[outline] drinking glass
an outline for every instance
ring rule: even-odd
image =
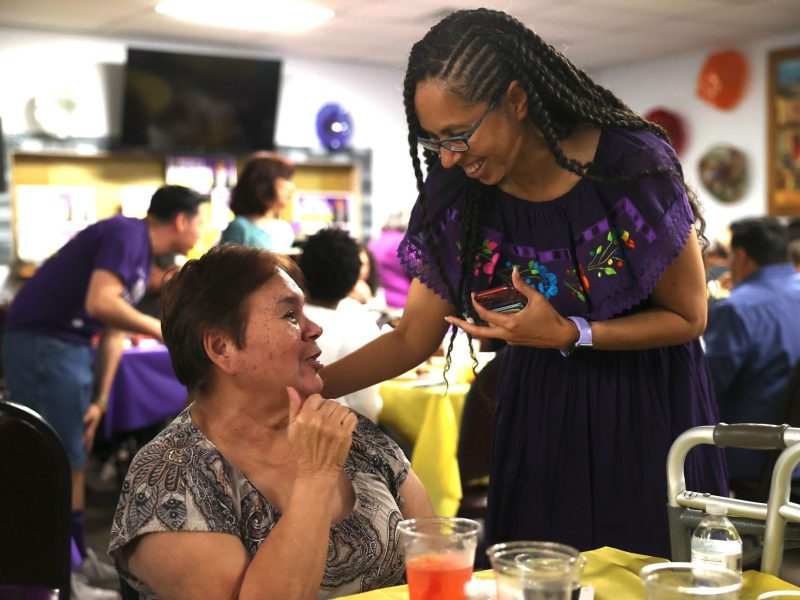
[[[644,584],[646,600],[683,600],[691,598],[700,598],[718,600],[738,600],[742,584],[742,578],[738,573],[725,568],[710,567],[689,563],[666,563],[649,564],[639,572]]]
[[[461,518],[439,517],[426,517],[402,521],[397,525],[405,547],[406,567],[410,600],[464,600],[465,596],[464,587],[471,578],[480,525],[477,521]]]
[[[764,592],[757,597],[757,600],[787,600],[790,598],[800,598],[800,591],[779,590],[775,591]]]
[[[521,541],[493,545],[487,551],[497,580],[497,600],[564,600],[577,599],[580,594],[582,572],[587,560],[573,547],[552,542]]]

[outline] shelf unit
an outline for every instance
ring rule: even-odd
[[[46,145],[33,151],[24,140],[11,140],[6,145],[8,192],[0,194],[0,264],[13,264],[21,276],[28,274],[26,266],[19,264],[15,235],[16,227],[16,188],[21,185],[90,186],[94,189],[97,220],[120,213],[122,190],[129,186],[145,186],[156,188],[164,183],[167,156],[162,155],[120,152],[101,150],[88,154],[79,153],[80,145]],[[347,195],[352,201],[349,220],[354,237],[361,238],[371,230],[370,181],[371,160],[370,151],[344,151],[333,154],[324,154],[310,149],[283,147],[275,150],[295,162],[296,195],[311,194]],[[289,220],[294,220],[291,205],[282,215]],[[238,167],[246,157],[237,157]]]

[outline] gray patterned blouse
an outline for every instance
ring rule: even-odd
[[[135,456],[124,482],[111,531],[109,554],[122,575],[140,594],[142,600],[157,600],[157,596],[147,585],[122,568],[122,550],[130,542],[147,533],[173,531],[227,532],[238,537],[252,557],[282,515],[238,469],[232,465],[195,425],[187,408]],[[404,552],[395,528],[401,519],[399,491],[408,473],[409,464],[401,449],[361,415],[344,468],[353,485],[356,499],[352,513],[331,527],[325,569],[318,598],[329,598],[361,592],[401,583],[404,569]]]

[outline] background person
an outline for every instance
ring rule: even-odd
[[[789,242],[787,249],[788,255],[789,260],[794,266],[797,271],[800,271],[800,239],[796,239]]]
[[[82,570],[93,582],[108,584],[108,571],[103,571],[91,549],[87,548],[84,531],[85,481],[85,464],[97,427],[106,408],[106,401],[121,355],[126,332],[140,333],[161,339],[160,321],[133,308],[145,293],[154,256],[169,253],[187,254],[200,237],[201,219],[199,206],[206,198],[182,186],[164,186],[154,193],[145,220],[117,216],[95,223],[79,233],[43,264],[15,297],[6,319],[2,344],[3,366],[10,400],[28,406],[40,414],[55,429],[66,448],[72,470],[72,534],[85,561]],[[95,359],[90,348],[93,336],[99,332],[100,340]]]
[[[281,218],[280,212],[289,205],[295,188],[292,178],[294,174],[294,165],[287,159],[274,153],[260,152],[253,155],[246,163],[232,192],[230,206],[235,217],[221,235],[221,243],[229,242],[262,248],[284,253],[288,252],[292,247],[295,237],[291,224]]]
[[[325,394],[337,396],[404,372],[431,355],[452,323],[474,336],[500,338],[509,343],[502,365],[494,423],[486,542],[547,538],[586,550],[606,545],[652,555],[669,556],[664,467],[672,441],[688,427],[718,422],[705,360],[698,338],[705,327],[707,308],[701,250],[694,224],[698,219],[696,202],[683,181],[680,165],[662,130],[641,118],[516,19],[502,12],[480,9],[454,12],[436,25],[411,49],[403,89],[411,156],[420,194],[399,254],[415,278],[398,328],[324,370]],[[722,455],[712,447],[691,452],[686,464],[688,488],[724,495],[727,491]],[[515,314],[492,314],[471,303],[471,293],[511,283],[527,297],[527,307]],[[465,314],[489,323],[483,328],[452,316]],[[422,144],[428,174],[423,173],[417,144]]]
[[[730,272],[734,287],[729,297],[718,302],[712,308],[704,337],[710,372],[722,421],[730,423],[782,423],[785,417],[779,413],[781,395],[800,356],[800,322],[792,316],[800,314],[800,276],[787,258],[787,228],[774,218],[762,217],[742,219],[731,224]],[[730,447],[726,452],[730,480],[760,481],[767,453]]]
[[[718,301],[729,296],[732,285],[730,270],[730,233],[726,232],[726,241],[724,242],[720,239],[716,239],[703,253],[703,259],[706,276],[706,283],[709,308]]]
[[[335,597],[400,583],[405,561],[396,526],[399,520],[433,514],[427,495],[402,452],[369,421],[336,401],[323,399],[317,339],[323,330],[306,316],[298,266],[274,253],[226,243],[189,262],[163,286],[163,333],[178,379],[189,389],[193,402],[167,428],[137,454],[126,477],[114,521],[109,552],[121,572],[139,592],[158,599],[263,598],[265,594],[289,600]]]
[[[303,246],[303,251],[298,261],[306,282],[308,296],[305,311],[307,316],[322,327],[324,334],[317,340],[322,352],[320,360],[327,364],[344,357],[377,337],[380,332],[375,318],[366,310],[339,309],[340,304],[358,279],[362,268],[361,246],[344,230],[328,228],[319,231],[308,238]],[[382,401],[376,385],[342,396],[339,400],[377,424],[382,406]]]
[[[359,250],[359,257],[361,265],[357,280],[347,296],[350,301],[360,304],[371,310],[381,313],[386,309],[385,299],[376,267],[374,258],[364,243],[357,242]]]
[[[389,309],[402,309],[405,305],[411,281],[410,277],[398,256],[398,250],[406,230],[406,220],[401,213],[393,213],[389,218],[378,236],[370,240],[367,246],[374,258],[376,271],[385,295],[386,304]]]

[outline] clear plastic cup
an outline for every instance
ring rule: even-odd
[[[576,549],[566,545],[552,542],[521,541],[497,544],[488,549],[487,553],[497,578],[497,600],[564,600],[577,599],[580,594],[582,572],[587,560]]]
[[[742,587],[742,578],[737,572],[721,567],[717,568],[702,566],[691,563],[667,563],[650,564],[640,571],[640,576],[643,580],[646,600],[684,600],[690,598],[699,598],[719,600],[738,600],[740,591]]]
[[[398,526],[404,546],[410,600],[463,600],[465,596],[464,587],[471,579],[480,524],[470,519],[441,517],[427,517],[401,521]]]

